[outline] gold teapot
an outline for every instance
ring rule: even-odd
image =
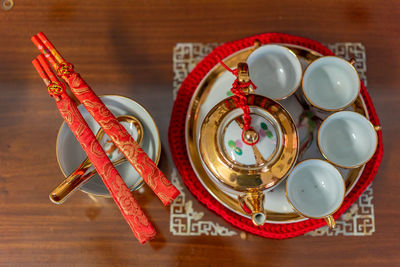
[[[250,128],[245,126],[243,106],[238,104],[237,95],[224,99],[211,109],[201,124],[199,143],[199,149],[203,164],[210,174],[225,186],[239,192],[238,202],[243,210],[250,215],[254,224],[258,226],[265,224],[267,216],[264,207],[265,192],[279,184],[286,176],[296,162],[298,154],[298,135],[296,126],[289,113],[277,102],[261,95],[253,94],[251,87],[243,88],[242,102],[246,102],[251,120]],[[237,76],[239,82],[248,84],[250,78],[247,63],[239,63]]]

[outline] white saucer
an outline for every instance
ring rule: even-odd
[[[153,161],[157,164],[159,160],[161,152],[161,144],[158,129],[153,119],[147,111],[140,105],[134,101],[126,97],[114,95],[105,95],[100,97],[104,103],[116,117],[122,115],[129,115],[133,116],[139,120],[143,127],[143,139],[141,143],[142,148]],[[57,136],[56,147],[56,156],[61,170],[65,177],[72,173],[82,162],[87,156],[65,122],[61,126]],[[129,162],[124,162],[116,167],[121,176],[131,191],[138,189],[143,184],[143,180]],[[87,193],[105,197],[110,197],[109,193],[98,174],[95,174],[90,180],[80,187],[80,190]],[[87,111],[83,105],[79,105],[79,110],[95,135],[100,127]]]

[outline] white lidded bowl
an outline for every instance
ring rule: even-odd
[[[109,110],[116,116],[125,115],[130,115],[138,119],[141,123],[143,127],[143,138],[141,143],[141,147],[152,160],[157,164],[161,154],[161,144],[158,129],[153,119],[146,109],[131,99],[122,96],[114,95],[105,95],[100,97]],[[61,126],[57,136],[56,147],[56,154],[58,163],[61,170],[65,177],[72,173],[85,159],[87,156],[65,122]],[[128,161],[115,167],[130,190],[133,191],[139,188],[143,183],[143,179],[137,172]],[[98,196],[109,197],[110,194],[97,173],[87,182],[80,187],[81,191]],[[77,107],[95,135],[100,127],[88,112],[82,104]]]

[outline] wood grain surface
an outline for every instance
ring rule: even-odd
[[[400,212],[399,204],[400,196],[399,169],[400,161],[400,123],[398,116],[400,109],[400,2],[395,0],[381,1],[359,0],[316,1],[312,0],[248,1],[158,1],[148,0],[126,1],[66,1],[14,0],[15,6],[9,11],[0,10],[0,266],[310,266],[315,265],[338,266],[400,266],[400,232],[399,224]],[[163,148],[160,166],[167,174],[173,167],[167,140],[167,132],[172,106],[172,49],[177,42],[225,42],[264,32],[283,32],[306,37],[326,43],[343,42],[362,42],[367,50],[368,88],[382,122],[385,154],[373,186],[376,224],[376,233],[367,237],[301,237],[285,240],[271,240],[248,234],[244,241],[239,235],[232,237],[174,237],[169,230],[169,212],[148,189],[142,194],[134,194],[159,231],[157,239],[148,244],[140,245],[133,236],[113,202],[107,199],[92,199],[79,191],[60,207],[49,202],[48,194],[62,178],[55,156],[55,144],[57,132],[62,120],[30,62],[38,54],[29,38],[41,30],[47,35],[99,94],[118,94],[130,97],[145,106],[153,116],[160,130]],[[212,220],[224,226],[231,226],[194,200],[195,209],[203,212]]]

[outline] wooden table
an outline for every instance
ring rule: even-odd
[[[15,0],[15,6],[9,11],[0,10],[0,227],[0,266],[226,266],[237,265],[248,266],[269,265],[273,266],[332,265],[392,266],[400,264],[398,253],[400,247],[399,208],[400,192],[399,173],[400,123],[398,119],[400,95],[400,1],[297,1],[291,0],[242,2],[236,1],[118,1],[41,1]],[[149,110],[159,127],[162,140],[163,150],[160,166],[167,173],[173,168],[167,140],[167,132],[172,106],[172,50],[176,42],[225,42],[264,32],[283,32],[311,38],[326,43],[349,41],[364,43],[367,53],[368,87],[383,125],[385,155],[373,185],[376,223],[376,233],[367,237],[299,237],[287,240],[271,240],[251,235],[244,240],[239,237],[185,237],[173,236],[169,230],[169,208],[164,208],[150,191],[135,195],[159,231],[158,238],[149,244],[139,245],[111,200],[100,199],[96,202],[80,191],[61,206],[53,205],[48,198],[48,193],[62,178],[55,156],[55,141],[61,118],[30,63],[37,53],[29,38],[40,31],[45,32],[99,94],[121,94],[135,99]],[[197,209],[219,224],[231,227],[221,219],[194,200]]]

